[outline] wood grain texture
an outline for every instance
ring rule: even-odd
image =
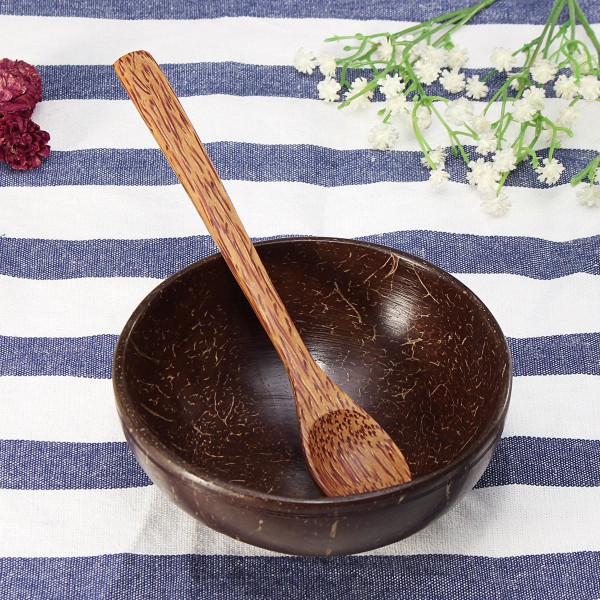
[[[122,83],[191,199],[237,281],[252,306],[285,366],[294,392],[305,458],[312,476],[326,495],[337,496],[367,492],[410,481],[410,471],[402,453],[382,428],[319,368],[303,342],[250,239],[204,147],[160,67],[146,51],[136,51],[123,56],[113,65]]]
[[[361,405],[407,453],[413,480],[407,484],[360,496],[324,497],[307,469],[289,377],[280,358],[221,254],[214,254],[175,273],[142,301],[121,333],[114,356],[113,377],[116,404],[128,439],[141,465],[158,487],[183,509],[207,525],[242,541],[280,552],[326,556],[363,552],[410,536],[453,507],[473,487],[486,468],[500,437],[509,402],[512,374],[510,352],[497,322],[475,295],[447,273],[423,261],[390,248],[354,240],[306,237],[263,241],[254,245],[291,317],[312,355],[328,376]]]

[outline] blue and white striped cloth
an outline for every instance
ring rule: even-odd
[[[52,154],[40,169],[16,173],[0,163],[0,598],[70,599],[390,599],[599,598],[600,589],[600,210],[580,206],[567,180],[600,149],[600,104],[594,105],[558,154],[567,168],[557,187],[545,188],[526,168],[511,181],[511,212],[501,219],[486,216],[466,183],[464,167],[450,165],[451,181],[438,192],[428,185],[413,138],[403,131],[398,150],[385,153],[369,149],[366,136],[376,117],[327,105],[316,99],[315,78],[300,75],[289,65],[298,46],[322,52],[327,35],[400,29],[405,21],[420,21],[471,3],[466,0],[417,1],[289,0],[129,2],[118,0],[0,0],[0,55],[36,64],[42,74],[45,92],[33,118],[51,134]],[[368,239],[419,255],[456,274],[486,302],[507,334],[514,359],[514,392],[504,436],[492,463],[475,490],[454,510],[414,537],[366,554],[326,559],[283,556],[258,549],[215,533],[174,507],[149,481],[127,448],[115,413],[109,366],[117,335],[135,306],[162,278],[216,250],[203,226],[109,66],[121,55],[135,49],[147,49],[162,64],[212,156],[253,238],[308,234]],[[456,36],[470,53],[469,69],[484,71],[494,46],[516,47],[538,35],[552,3],[538,0],[499,0]],[[581,3],[592,23],[600,23],[600,4],[590,0]]]

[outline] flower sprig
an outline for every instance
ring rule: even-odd
[[[446,169],[447,153],[466,162],[469,168],[466,180],[480,192],[484,209],[494,215],[504,214],[510,206],[503,188],[511,173],[523,162],[531,163],[539,181],[548,185],[557,184],[565,168],[553,155],[564,137],[573,135],[572,127],[580,113],[580,106],[600,99],[600,44],[576,0],[555,0],[541,34],[515,51],[496,47],[491,54],[492,70],[483,77],[476,74],[467,77],[461,70],[468,61],[468,50],[454,44],[452,34],[496,0],[484,0],[473,6],[453,11],[394,33],[329,37],[325,42],[342,42],[344,55],[335,59],[329,52],[318,56],[300,49],[293,62],[298,70],[309,74],[318,68],[325,78],[317,84],[318,96],[326,102],[339,102],[339,107],[364,108],[370,106],[376,94],[385,101],[378,111],[379,121],[371,130],[368,141],[379,150],[391,150],[400,138],[401,119],[406,118],[423,153],[422,163],[430,172],[430,179],[436,186],[450,178]],[[581,201],[592,206],[592,197],[600,204],[600,158],[599,154],[571,182],[588,181],[591,191],[586,191]],[[558,117],[551,117],[546,109],[546,91],[552,82],[555,96],[564,100],[565,105]],[[448,147],[432,146],[425,134],[435,119],[448,138]],[[476,111],[474,100],[487,99],[491,82],[503,76],[505,80],[487,101],[482,111]],[[434,93],[434,82],[451,95],[461,94],[453,99]],[[582,26],[586,40],[580,40],[578,24]]]
[[[369,105],[377,89],[385,98],[385,106],[377,112],[381,118],[381,124],[373,128],[370,138],[374,146],[379,149],[390,149],[397,138],[398,133],[391,120],[398,115],[409,114],[415,135],[431,167],[437,166],[428,156],[432,149],[422,132],[431,126],[432,116],[440,117],[435,101],[448,102],[445,98],[428,93],[426,88],[439,78],[447,90],[456,93],[470,86],[474,94],[480,93],[476,77],[466,83],[460,69],[468,60],[467,50],[452,43],[452,34],[495,0],[483,0],[474,6],[450,12],[420,24],[411,26],[393,34],[384,32],[369,35],[335,36],[328,38],[325,42],[345,42],[346,56],[335,59],[328,53],[312,59],[326,77],[318,86],[320,97],[327,101],[337,101],[341,90],[346,89],[341,107],[361,108]],[[351,77],[358,70],[368,71],[371,77],[370,82],[365,76]],[[448,133],[461,149],[462,147],[449,127]],[[339,84],[335,78],[336,67],[340,68]],[[306,54],[301,50],[297,57]]]
[[[505,156],[511,155],[514,159],[508,170],[498,167],[499,175],[496,192],[497,199],[505,182],[511,171],[524,161],[530,162],[540,182],[552,185],[558,182],[565,168],[554,156],[555,149],[559,148],[564,137],[573,135],[572,128],[580,113],[577,103],[596,101],[600,96],[599,61],[600,45],[576,0],[556,0],[541,34],[512,53],[504,49],[496,49],[492,55],[493,70],[483,79],[488,79],[497,73],[506,72],[505,82],[490,98],[483,111],[485,117],[500,104],[500,116],[489,125],[496,141],[496,154],[500,151]],[[546,85],[552,84],[556,97],[567,101],[557,118],[550,117],[546,112]],[[579,21],[588,35],[588,44],[578,38],[576,26]],[[539,158],[537,150],[541,147],[547,148],[547,157]],[[565,21],[558,23],[567,8]],[[519,68],[513,68],[516,62],[523,62]]]

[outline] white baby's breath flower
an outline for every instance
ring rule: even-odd
[[[462,97],[458,99],[448,103],[445,113],[446,119],[452,124],[460,126],[472,119],[473,115],[473,108],[470,103],[466,98]]]
[[[498,194],[498,190],[500,175],[495,168],[490,170],[486,177],[482,177],[480,181],[476,187],[480,194],[490,196]]]
[[[465,66],[468,61],[468,53],[467,49],[460,46],[455,46],[447,52],[446,65],[452,68],[460,68]]]
[[[322,74],[326,77],[334,77],[336,70],[336,61],[333,55],[324,51],[317,59],[317,63]]]
[[[495,152],[492,159],[497,169],[501,173],[514,170],[516,167],[516,160],[517,158],[515,150],[510,147],[505,148]]]
[[[537,82],[542,84],[546,83],[554,78],[558,69],[557,66],[545,58],[537,57],[530,69],[531,77]]]
[[[600,80],[597,76],[589,75],[582,77],[579,86],[579,94],[587,101],[593,101],[597,100],[600,96]]]
[[[497,47],[492,52],[490,60],[493,66],[496,70],[500,72],[505,71],[507,72],[511,70],[515,62],[515,59],[510,50],[502,47]]]
[[[518,91],[522,89],[527,83],[525,80],[520,77],[513,77],[510,81],[510,86],[512,90]]]
[[[427,85],[431,85],[438,77],[440,73],[440,67],[433,63],[426,61],[423,59],[419,59],[414,66],[414,71],[420,83]]]
[[[499,171],[495,163],[491,161],[486,161],[482,158],[475,160],[468,163],[468,167],[471,171],[467,173],[467,179],[470,185],[477,187],[478,191],[483,194],[491,194],[495,195],[497,191],[497,185],[501,176]]]
[[[459,72],[458,68],[453,68],[449,71],[446,69],[442,70],[441,74],[440,81],[445,90],[451,93],[459,93],[465,89],[465,74]]]
[[[446,156],[446,149],[438,145],[437,147],[430,151],[429,156],[434,163],[439,166],[445,164]]]
[[[435,166],[435,168],[439,168],[444,169],[445,165],[446,155],[446,150],[440,146],[437,146],[435,149],[431,150],[427,153],[428,158],[426,157],[422,157],[421,160],[422,165],[428,169],[432,168],[432,162]]]
[[[352,83],[349,90],[352,94],[356,94],[360,92],[368,86],[369,82],[365,77],[356,77]],[[368,96],[372,96],[373,92],[371,91],[366,94]]]
[[[327,77],[317,84],[317,89],[319,94],[319,98],[327,102],[335,102],[339,100],[339,93],[341,89],[341,85],[333,77]]]
[[[384,150],[389,150],[395,145],[398,139],[399,135],[398,131],[391,125],[387,123],[382,123],[377,125],[376,125],[371,129],[368,140],[375,149]]]
[[[595,171],[594,177],[595,183],[600,184],[600,167],[598,167]]]
[[[541,111],[544,109],[546,96],[544,88],[539,87],[530,87],[525,89],[522,96],[523,101],[536,111]]]
[[[574,77],[569,77],[562,73],[557,79],[554,85],[554,90],[557,96],[566,100],[571,100],[578,94],[579,88],[577,83]]]
[[[581,184],[578,188],[576,194],[579,199],[581,204],[590,207],[600,207],[600,186],[596,185],[588,184]]]
[[[475,74],[467,79],[466,86],[466,95],[471,98],[476,99],[482,99],[488,94],[489,90],[488,86],[484,82],[480,81],[479,75]]]
[[[439,70],[447,64],[447,60],[448,54],[446,50],[432,45],[425,45],[421,50],[420,54],[421,60],[434,66]]]
[[[557,119],[556,123],[560,126],[571,128],[579,117],[581,112],[577,106],[573,105],[565,108],[559,115]]]
[[[418,125],[421,130],[427,130],[431,125],[432,120],[430,111],[427,107],[423,106],[419,106],[416,112],[416,116]]]
[[[484,158],[480,158],[469,162],[466,166],[471,170],[467,174],[467,179],[469,184],[473,185],[477,185],[478,180],[481,175],[486,169],[488,164]]]
[[[421,58],[422,54],[427,46],[428,46],[427,42],[423,40],[415,44],[413,39],[410,35],[406,39],[407,42],[412,45],[410,46],[409,55],[412,60],[416,60]]]
[[[293,65],[299,72],[307,74],[312,74],[316,65],[316,55],[312,52],[306,52],[302,47],[297,50],[293,60]]]
[[[413,68],[419,82],[425,85],[431,85],[439,76],[441,68],[446,65],[447,55],[446,50],[424,43],[420,43],[414,50],[414,56],[418,58]]]
[[[469,122],[469,124],[474,131],[479,134],[491,130],[491,123],[487,120],[483,114],[473,116]]]
[[[401,94],[394,96],[386,98],[385,109],[389,111],[393,117],[394,116],[399,114],[408,113],[408,104],[406,98],[403,94]]]
[[[538,166],[535,170],[538,175],[538,180],[549,185],[555,184],[559,179],[565,168],[557,159],[553,158],[552,159],[542,158],[543,166]]]
[[[364,77],[357,77],[352,83],[349,89],[346,93],[346,99],[349,99],[363,91],[365,87],[369,84],[368,80]],[[355,109],[359,109],[364,108],[370,105],[370,101],[373,95],[373,91],[371,90],[353,99],[349,106]]]
[[[477,141],[476,151],[480,154],[486,155],[496,149],[497,143],[497,139],[493,133],[489,132],[486,132],[481,135]]]
[[[393,75],[387,74],[385,78],[379,86],[381,93],[388,98],[401,94],[404,88],[404,83],[400,76],[397,73]]]
[[[531,121],[537,110],[522,98],[515,101],[510,112],[514,121],[518,123],[523,123]]]
[[[444,168],[438,167],[439,168],[432,169],[430,174],[429,181],[432,184],[436,187],[438,187],[444,183],[449,180],[449,174]]]
[[[473,186],[476,186],[478,182],[480,177],[483,173],[486,168],[487,163],[484,158],[480,158],[469,162],[467,166],[470,170],[466,175],[468,183]]]
[[[394,47],[389,38],[385,37],[382,41],[378,42],[379,44],[375,51],[373,55],[375,59],[382,60],[387,62],[391,60],[394,53]]]
[[[494,193],[492,194],[483,194],[481,205],[484,211],[488,214],[495,217],[505,216],[511,206],[506,194],[497,195]]]

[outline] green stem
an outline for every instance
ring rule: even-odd
[[[577,0],[573,0],[573,6],[576,16],[594,47],[598,56],[598,71],[600,71],[600,42],[596,36],[594,32],[581,9]]]
[[[405,93],[414,89],[420,97],[427,95],[423,87],[419,81],[414,71],[411,63],[409,59],[410,48],[406,47],[403,52],[403,60],[406,67],[406,71],[408,75],[408,81],[410,81],[408,88]]]
[[[465,23],[483,9],[493,4],[497,0],[484,0],[471,7],[463,8],[448,12],[421,23],[406,28],[393,34],[389,34],[388,32],[371,34],[367,36],[360,36],[365,40],[370,40],[378,37],[387,36],[391,39],[396,39],[410,34],[416,31],[428,29],[432,25],[439,23],[452,22],[457,18],[464,19],[465,14],[467,15]],[[329,37],[324,40],[326,42],[336,42],[353,39],[359,39],[357,34],[342,36],[335,35]]]
[[[575,39],[576,35],[576,27],[575,8],[573,0],[568,0],[568,6],[569,18],[568,23],[570,27],[570,35],[571,39]]]
[[[429,156],[429,151],[431,148],[423,135],[418,123],[418,118],[417,114],[418,104],[414,103],[412,111],[411,118],[413,129],[415,136],[423,153],[431,168],[435,170],[436,165],[433,161]]]
[[[432,113],[433,111],[438,120],[446,130],[450,139],[452,147],[456,147],[460,153],[463,159],[467,164],[470,160],[466,152],[456,133],[449,126],[438,111],[436,106],[432,104],[431,107]]]
[[[552,135],[548,151],[548,161],[552,160],[554,151],[558,145],[556,142],[557,137],[557,133],[558,133],[556,128],[552,126]]]
[[[578,81],[581,76],[581,67],[579,61],[570,53],[565,53],[565,61],[559,65],[562,67],[566,65],[564,64],[569,64],[573,75]]]
[[[548,52],[552,43],[560,36],[563,28],[561,26],[559,33],[555,38],[554,34],[554,30],[558,22],[553,22],[550,27],[548,33],[548,41],[544,49],[543,56],[548,59]]]
[[[426,27],[436,23],[444,21],[451,21],[456,17],[460,18],[467,13],[469,14],[468,20],[485,8],[492,5],[497,0],[482,0],[481,2],[471,7],[464,8],[449,12],[434,18],[421,24]]]
[[[531,156],[532,164],[533,168],[535,169],[537,168],[539,164],[537,155],[534,150],[530,147],[524,146],[526,147],[522,147],[525,153],[523,157],[523,161],[524,160],[526,156]]]
[[[548,41],[546,46],[548,50],[560,39],[567,39],[566,33],[567,25],[569,24],[563,24],[559,29],[557,33],[553,36],[549,33]],[[552,57],[557,56],[561,52],[562,44],[560,49],[555,52],[548,58],[552,60]]]
[[[560,142],[557,142],[559,132],[565,132],[569,137],[573,137],[573,132],[568,128],[557,125],[551,120],[546,117],[540,115],[535,124],[535,135],[528,145],[532,148],[534,148],[543,130],[543,124],[545,123],[552,131],[552,135],[548,152],[548,159],[552,159],[553,157],[554,150],[560,146]]]
[[[500,140],[505,140],[505,135],[510,125],[513,120],[512,113],[505,114],[504,110],[505,106],[503,104],[502,114],[501,118],[495,125],[496,132],[496,136]],[[504,121],[504,123],[501,122]]]
[[[473,138],[474,139],[479,139],[479,134],[471,127],[466,123],[465,122],[464,127],[469,131],[463,132],[456,132]]]
[[[472,130],[470,131],[472,132],[466,131],[462,131],[458,130],[453,132],[458,140],[458,136],[462,136],[470,138],[471,140],[476,141],[480,139],[477,133]]]
[[[510,171],[507,171],[502,174],[500,179],[498,183],[498,188],[496,193],[497,197],[499,195],[506,180],[510,173]]]
[[[533,52],[526,61],[524,68],[530,69],[528,68],[533,65],[540,51],[544,39],[548,31],[555,26],[558,19],[564,8],[566,0],[556,0],[550,13],[541,35],[539,37]]]
[[[518,157],[522,148],[524,138],[527,127],[526,125],[522,124],[521,129],[517,137],[511,145],[511,147],[516,153],[517,157]]]
[[[593,183],[594,175],[596,170],[600,164],[600,152],[591,162],[574,176],[570,182],[572,186],[576,185],[581,183],[587,176],[591,184]]]
[[[385,76],[397,66],[389,62],[385,69],[381,71],[377,71],[373,78],[361,91],[347,99],[343,103],[339,104],[338,108],[343,108],[351,103],[355,99],[374,90],[377,86],[379,80]]]

